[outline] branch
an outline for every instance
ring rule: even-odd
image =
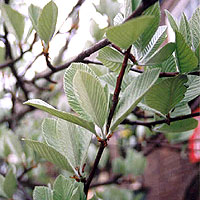
[[[174,118],[169,118],[161,120],[151,122],[135,121],[131,121],[127,119],[125,119],[122,123],[122,124],[137,125],[141,125],[151,128],[156,125],[166,123],[166,124],[177,121],[186,119],[191,118],[196,116],[200,116],[200,112],[195,112],[197,113],[194,113],[186,115],[178,116]]]

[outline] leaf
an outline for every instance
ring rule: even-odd
[[[183,104],[187,103],[194,99],[198,96],[200,95],[200,77],[198,76],[190,75],[186,76],[188,77],[188,80],[187,85],[190,87],[188,87],[184,97],[180,103]]]
[[[153,70],[149,70],[145,71],[142,75],[140,75],[133,80],[125,90],[120,100],[119,101],[116,112],[114,115],[113,120],[111,124],[111,131],[113,131],[117,126],[119,124],[127,117],[141,100],[143,97],[153,85],[156,81],[157,80],[159,75],[160,69],[151,69]]]
[[[56,178],[56,179],[53,186],[53,200],[71,200],[86,199],[85,195],[83,193],[83,183],[79,183],[72,179],[66,178],[63,176],[61,175]],[[74,199],[74,198],[76,194],[76,199]]]
[[[167,27],[165,26],[160,26],[154,35],[149,43],[144,49],[141,53],[141,54],[140,58],[137,59],[141,61],[139,62],[143,62],[143,60],[147,59],[153,55],[159,47],[164,41],[166,39],[167,33],[166,35],[167,29]]]
[[[74,168],[79,167],[81,170],[86,160],[88,150],[92,135],[91,133],[83,128],[69,122],[59,119],[57,120],[48,118],[43,121],[42,128],[43,134],[46,141],[48,145],[49,145],[55,149],[60,153],[67,158],[68,161]]]
[[[113,173],[120,174],[125,174],[125,167],[126,169],[125,163],[123,158],[119,157],[115,158],[112,162],[112,169]]]
[[[161,68],[161,72],[177,72],[175,59],[173,55],[171,55],[167,60],[163,62]]]
[[[140,4],[141,2],[141,0],[131,0],[132,4],[132,11],[135,11]]]
[[[3,185],[3,189],[6,195],[10,198],[12,198],[13,194],[16,192],[17,188],[17,180],[15,175],[14,174],[12,169],[10,169],[6,175]]]
[[[68,100],[68,102],[71,108],[80,115],[81,118],[86,119],[88,120],[86,121],[92,121],[91,117],[84,111],[79,102],[74,92],[73,81],[73,79],[77,71],[79,70],[87,72],[96,77],[97,77],[93,70],[85,64],[79,63],[72,63],[69,68],[65,71],[64,80],[64,90]]]
[[[32,106],[44,111],[52,115],[65,120],[81,126],[85,128],[93,133],[95,133],[94,124],[85,120],[84,120],[77,116],[66,112],[55,109],[54,107],[43,101],[39,99],[33,99],[25,102],[24,104]]]
[[[34,29],[38,32],[37,28],[38,22],[39,17],[42,11],[42,9],[37,6],[36,6],[32,4],[31,4],[28,9],[28,14],[31,21]]]
[[[61,168],[66,170],[71,173],[75,173],[76,175],[76,171],[71,165],[68,161],[65,156],[60,153],[52,147],[46,144],[37,141],[31,140],[26,140],[28,139],[24,140],[26,144],[32,148],[43,158],[44,158],[50,162]]]
[[[144,50],[144,49],[148,44],[154,35],[158,28],[160,23],[160,9],[159,2],[156,3],[147,9],[143,12],[143,16],[150,17],[150,16],[153,17],[153,20],[149,22],[149,25],[134,44],[134,45],[140,52]]]
[[[190,47],[193,45],[191,44],[192,42],[190,27],[186,17],[184,13],[183,12],[180,23],[179,32],[181,33],[184,38],[186,42],[189,46]]]
[[[107,97],[102,86],[101,85],[100,81],[90,74],[86,72],[81,71],[77,71],[74,77],[73,82],[74,90],[78,100],[81,106],[88,115],[92,118],[93,122],[101,128],[103,127],[106,119],[107,113],[107,106],[108,102],[107,101]]]
[[[175,117],[183,115],[191,114],[191,110],[188,104],[180,104],[180,103],[176,105],[174,110],[170,113],[170,117],[174,118]]]
[[[155,65],[160,64],[165,61],[171,56],[174,51],[176,47],[175,43],[169,43],[166,45],[155,53],[155,54],[150,57],[149,60],[142,64],[147,65]],[[140,65],[143,63],[139,63]]]
[[[0,64],[4,62],[5,60],[5,48],[4,47],[0,47]]]
[[[51,39],[55,31],[57,21],[58,9],[56,5],[53,1],[50,1],[43,9],[39,17],[38,22],[37,28],[39,36],[40,36],[41,40],[44,40],[45,44],[47,45]]]
[[[97,59],[103,63],[103,65],[110,69],[110,70],[118,73],[121,69],[124,58],[124,56],[116,50],[113,48],[109,47],[105,47],[101,49],[98,53]],[[130,69],[131,65],[131,63],[129,60],[127,68]]]
[[[154,85],[145,96],[145,103],[150,107],[158,111],[164,115],[164,116],[168,114],[175,106],[178,103],[184,98],[184,95],[187,89],[186,88],[184,85],[187,81],[187,77],[184,75],[179,75],[179,76],[171,78],[168,78]]]
[[[165,132],[165,136],[170,143],[179,143],[187,141],[187,143],[189,139],[193,133],[193,130],[189,130],[191,131],[180,132],[174,133],[175,132],[169,133],[170,132],[166,133]]]
[[[0,197],[7,197],[7,195],[5,194],[3,186],[4,186],[5,177],[0,174]]]
[[[158,127],[153,130],[160,132],[167,133],[175,133],[179,132],[179,133],[191,130],[196,128],[198,124],[198,121],[196,119],[190,118],[191,119],[180,120],[175,122],[171,122],[170,125],[164,124],[159,127]]]
[[[165,10],[165,12],[169,21],[170,25],[172,28],[174,32],[178,31],[178,27],[176,21],[169,11],[167,10]]]
[[[126,174],[133,174],[134,176],[138,176],[143,174],[144,172],[144,170],[146,166],[146,158],[140,153],[134,150],[130,149],[128,149],[127,154],[125,161],[125,168]]]
[[[181,73],[189,72],[196,68],[198,65],[198,60],[194,53],[186,43],[181,33],[177,32],[176,33],[176,56],[178,68]]]
[[[194,49],[196,49],[198,46],[200,42],[200,30],[199,32],[200,28],[200,7],[198,7],[195,11],[189,22],[190,24],[191,31],[192,35],[192,40]]]
[[[53,193],[51,189],[47,187],[41,186],[36,186],[33,192],[33,200],[54,200],[53,197]]]
[[[10,7],[9,5],[5,4],[0,4],[1,12],[2,10],[2,15],[5,21],[5,23],[7,28],[10,33],[14,34],[18,41],[21,41],[23,36],[25,24],[25,17],[21,14],[15,10]]]
[[[123,24],[109,28],[106,32],[106,35],[109,40],[110,41],[120,47],[124,49],[128,49],[128,47],[134,43],[138,38],[152,22],[154,18],[151,16],[141,16],[143,17],[138,17],[128,21]]]

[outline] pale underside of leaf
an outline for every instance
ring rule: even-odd
[[[125,90],[120,100],[119,101],[116,112],[113,119],[111,126],[111,130],[113,131],[117,126],[119,124],[130,114],[135,107],[141,100],[146,93],[153,85],[156,81],[159,75],[160,69],[155,69],[151,70],[148,70],[141,75],[134,79]]]
[[[50,188],[42,186],[36,186],[33,192],[33,200],[53,200],[53,192]]]
[[[96,133],[95,131],[94,124],[83,119],[75,115],[62,111],[56,109],[52,106],[45,102],[39,99],[33,99],[24,103],[24,104],[32,106],[44,111],[52,115],[65,120],[81,126],[85,128],[95,134]]]
[[[90,74],[86,72],[81,71],[77,71],[74,77],[73,82],[74,89],[77,96],[77,98],[81,106],[85,111],[89,115],[90,115],[93,120],[94,123],[101,128],[103,128],[106,119],[107,109],[107,98],[103,88],[101,85],[100,81]]]

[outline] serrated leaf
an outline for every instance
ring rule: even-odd
[[[54,200],[53,197],[53,192],[50,188],[42,186],[36,186],[33,192],[33,200]]]
[[[178,103],[184,98],[184,95],[187,89],[186,88],[184,85],[187,81],[187,77],[184,75],[179,75],[179,76],[171,78],[166,79],[153,86],[146,95],[145,98],[145,103],[150,107],[158,111],[164,115],[164,116],[168,114],[175,106]]]
[[[29,100],[26,102],[24,104],[32,106],[44,111],[52,115],[65,120],[81,126],[85,128],[93,133],[95,133],[95,131],[94,124],[85,120],[84,120],[77,116],[66,112],[55,109],[54,107],[43,101],[39,99],[31,99],[33,100]]]
[[[192,100],[196,98],[196,97],[200,95],[200,77],[198,76],[190,75],[186,76],[188,77],[188,80],[187,85],[190,87],[188,87],[184,97],[180,103],[183,104],[187,103]]]
[[[101,49],[98,53],[97,59],[103,63],[103,65],[110,69],[110,70],[118,73],[121,69],[124,58],[124,56],[116,50],[114,48],[110,47],[105,47]],[[127,67],[129,70],[131,66],[131,62],[129,60]]]
[[[149,70],[145,71],[142,75],[140,75],[133,80],[125,90],[120,100],[119,101],[116,112],[113,118],[113,120],[111,124],[111,131],[113,131],[117,126],[119,124],[127,117],[141,100],[143,97],[153,85],[156,81],[157,80],[159,75],[160,69],[151,69],[153,70]]]
[[[189,46],[190,47],[193,45],[191,44],[192,42],[190,27],[186,17],[184,13],[183,12],[181,19],[179,28],[179,32],[182,34],[186,42]]]
[[[21,41],[23,37],[24,30],[25,24],[25,17],[21,14],[15,10],[10,7],[9,5],[5,4],[0,4],[1,12],[2,10],[2,15],[5,21],[6,26],[9,31],[9,32],[14,34],[18,41]]]
[[[63,176],[61,175],[56,178],[56,179],[53,186],[53,200],[75,200],[77,199],[84,200],[84,199],[86,200],[86,198],[83,192],[83,183],[79,183],[72,179],[66,178]],[[76,195],[76,199],[75,198]]]
[[[128,49],[128,47],[134,43],[138,38],[149,26],[154,19],[152,16],[141,16],[143,17],[138,17],[128,21],[123,24],[109,28],[106,32],[106,35],[109,40],[113,43],[124,49]]]
[[[159,26],[160,22],[160,9],[159,2],[156,3],[147,9],[143,12],[143,16],[147,16],[145,17],[151,16],[153,17],[153,21],[151,21],[150,20],[149,25],[141,35],[138,40],[134,43],[135,46],[140,52],[144,50],[144,49],[148,44],[154,35]]]
[[[86,119],[88,120],[86,121],[92,121],[91,117],[84,111],[79,102],[74,92],[73,81],[73,79],[75,75],[78,70],[84,71],[89,73],[95,77],[97,77],[93,70],[85,64],[79,63],[72,63],[68,69],[66,71],[64,77],[64,90],[68,100],[68,102],[71,108],[80,115],[81,118]]]
[[[36,6],[32,4],[31,4],[28,9],[28,14],[33,26],[33,28],[37,31],[38,20],[40,15],[42,11],[42,9],[37,6]]]
[[[66,170],[71,173],[75,173],[76,175],[76,170],[73,168],[64,155],[63,155],[55,149],[52,147],[46,144],[37,141],[31,140],[26,140],[28,139],[24,140],[26,144],[32,148],[43,158],[44,158],[50,162],[61,168]]]
[[[101,85],[100,81],[90,74],[86,72],[81,71],[77,71],[74,77],[73,82],[74,91],[81,106],[90,117],[92,118],[93,122],[101,128],[103,128],[106,119],[107,113],[107,106],[108,102],[107,101],[107,97],[102,86]]]
[[[160,64],[165,61],[171,56],[174,51],[176,47],[175,43],[170,43],[166,44],[163,48],[160,49],[152,55],[149,59],[150,60],[144,61],[142,61],[146,63],[138,63],[141,65],[156,65]]]
[[[195,54],[191,49],[186,43],[181,33],[177,32],[176,33],[176,56],[178,68],[181,73],[189,72],[196,68],[197,68],[198,64],[198,60]]]
[[[198,46],[200,42],[200,30],[199,32],[200,28],[200,7],[198,7],[195,11],[189,22],[190,24],[190,26],[192,34],[192,40],[194,49],[196,49]]]
[[[167,27],[165,26],[160,26],[154,35],[149,43],[144,49],[141,53],[141,55],[139,59],[138,57],[138,61],[140,58],[140,62],[142,62],[146,59],[152,56],[156,51],[159,47],[164,41],[166,39],[167,33]]]
[[[168,10],[165,10],[165,12],[166,14],[171,27],[172,27],[172,28],[174,32],[178,31],[178,26],[175,19],[174,18]]]
[[[134,175],[135,176],[137,176],[142,175],[146,166],[146,159],[142,154],[142,153],[135,151],[131,149],[128,149],[127,154],[125,161],[125,168],[126,174],[130,174],[130,173]]]
[[[53,1],[50,1],[43,9],[39,17],[38,22],[37,28],[40,39],[44,41],[46,45],[48,44],[52,37],[54,33],[56,26],[57,21],[58,9],[56,5]]]
[[[12,169],[10,169],[6,175],[3,185],[3,189],[6,195],[10,198],[12,198],[13,194],[16,192],[17,188],[17,180],[15,175],[14,174]]]
[[[196,119],[190,118],[191,119],[186,119],[174,122],[171,122],[170,125],[164,124],[159,127],[155,128],[154,130],[159,132],[168,133],[175,133],[179,132],[179,133],[191,130],[196,128],[198,124],[198,121]]]
[[[46,118],[48,119],[45,119],[42,125],[43,134],[46,141],[48,145],[49,145],[55,149],[60,153],[66,157],[68,161],[74,168],[79,167],[81,170],[86,160],[87,153],[91,139],[92,135],[90,132],[76,125],[66,121],[60,119],[56,120],[57,119],[52,119]]]

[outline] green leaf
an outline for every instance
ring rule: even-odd
[[[170,117],[174,118],[175,117],[183,115],[191,114],[191,110],[188,104],[180,104],[180,103],[176,105],[174,110],[170,113]]]
[[[103,127],[106,119],[107,113],[107,106],[108,102],[107,101],[107,97],[102,86],[101,85],[100,81],[90,74],[86,72],[81,71],[77,71],[74,77],[73,82],[74,89],[78,100],[81,106],[90,117],[92,118],[93,122],[101,128]]]
[[[16,192],[17,188],[17,180],[15,175],[14,174],[12,169],[10,169],[6,175],[3,186],[3,189],[6,195],[10,198],[12,198],[13,194]]]
[[[10,7],[9,5],[5,4],[0,4],[1,12],[2,10],[2,15],[5,21],[5,23],[7,28],[10,33],[14,34],[18,41],[21,41],[23,36],[25,24],[25,17],[21,14],[15,10]]]
[[[98,53],[97,59],[103,63],[103,65],[110,69],[110,70],[118,73],[121,69],[124,58],[124,56],[116,50],[114,48],[110,47],[105,47],[101,49]],[[131,65],[131,63],[129,60],[127,68],[130,69]]]
[[[120,157],[117,158],[112,161],[112,169],[113,173],[120,174],[125,174],[125,170],[126,166],[125,165],[124,159]]]
[[[0,197],[7,197],[7,196],[4,191],[4,185],[5,177],[0,174]]]
[[[180,103],[183,104],[187,103],[192,100],[196,98],[196,97],[200,95],[200,78],[199,76],[191,75],[186,76],[188,77],[188,80],[187,85],[190,87],[188,87],[184,97]]]
[[[139,152],[135,151],[131,149],[128,149],[127,154],[125,161],[125,166],[126,174],[133,174],[134,176],[138,176],[143,174],[144,172],[145,166],[146,168],[146,158]]]
[[[171,55],[166,61],[162,63],[161,68],[161,72],[177,72],[175,59],[173,55]]]
[[[184,95],[187,89],[186,88],[184,85],[187,81],[187,77],[184,75],[179,75],[179,76],[171,78],[166,79],[153,86],[149,91],[145,97],[145,103],[150,107],[158,111],[164,115],[164,116],[168,114],[175,106],[178,103],[184,98]]]
[[[52,119],[46,118],[48,119],[45,119],[42,125],[43,134],[46,141],[48,145],[49,145],[55,149],[60,153],[66,157],[68,161],[74,168],[79,167],[81,170],[86,160],[88,150],[92,135],[90,132],[83,128],[69,122],[60,119],[56,120],[57,119]]]
[[[93,133],[95,133],[95,131],[94,124],[85,120],[84,120],[77,116],[66,112],[55,109],[54,107],[43,101],[39,99],[31,99],[33,100],[29,100],[26,102],[24,104],[32,106],[44,111],[52,115],[65,120],[81,126],[85,128]]]
[[[149,43],[144,49],[141,53],[140,57],[136,60],[140,60],[140,62],[143,62],[143,60],[146,60],[152,56],[156,51],[159,47],[164,41],[166,39],[167,33],[167,27],[165,26],[160,26],[154,35]]]
[[[63,176],[61,175],[56,178],[56,179],[53,186],[53,200],[76,200],[77,199],[82,200],[86,200],[86,198],[83,192],[83,183],[79,183],[72,179],[66,178]],[[76,199],[75,198],[76,196]]]
[[[116,112],[114,115],[113,120],[111,124],[111,131],[113,131],[117,126],[119,124],[127,117],[141,100],[143,97],[153,85],[156,81],[157,80],[159,75],[160,69],[151,69],[153,70],[149,70],[145,71],[142,75],[140,75],[133,80],[125,90],[120,100],[119,101]]]
[[[179,143],[187,141],[187,143],[189,139],[193,133],[193,130],[189,130],[191,131],[181,132],[173,133],[175,132],[169,133],[170,132],[166,133],[165,132],[165,136],[170,143]]]
[[[170,24],[174,32],[178,31],[178,26],[175,19],[174,18],[168,10],[165,10],[165,12],[169,21]]]
[[[109,40],[113,43],[124,49],[128,49],[128,47],[134,43],[138,38],[145,30],[151,23],[154,19],[152,16],[141,16],[143,17],[138,17],[128,21],[123,24],[109,28],[106,32],[106,35]]]
[[[36,186],[33,192],[33,200],[54,200],[53,197],[53,192],[50,188],[42,186]]]
[[[50,1],[43,9],[39,17],[38,22],[37,28],[38,32],[38,33],[40,37],[45,43],[47,45],[51,39],[55,31],[57,21],[58,9],[56,5],[53,1]]]
[[[38,30],[37,31],[38,20],[40,15],[42,11],[42,9],[32,4],[31,4],[28,9],[28,11],[29,17],[32,23],[33,27],[37,32]]]
[[[165,61],[171,56],[174,51],[176,47],[175,43],[168,43],[168,44],[164,46],[164,47],[160,49],[154,54],[149,58],[149,60],[144,63],[143,64],[145,65],[155,65],[160,64]],[[139,63],[141,66],[142,64],[142,63]]]
[[[68,161],[65,156],[60,153],[52,147],[48,145],[37,141],[31,140],[24,140],[27,145],[28,145],[32,148],[43,158],[44,158],[50,162],[61,168],[66,170],[71,173],[77,173],[76,171],[71,165]]]
[[[192,34],[192,40],[194,49],[196,49],[198,46],[200,42],[200,30],[199,32],[200,28],[200,7],[198,7],[195,11],[189,22],[190,24],[190,26]]]
[[[198,64],[198,60],[194,53],[191,49],[186,43],[181,33],[177,32],[176,33],[176,56],[178,68],[181,73],[189,72],[196,68],[197,68]]]
[[[143,12],[143,15],[147,17],[153,17],[153,20],[151,21],[149,21],[149,25],[134,44],[134,45],[140,52],[144,50],[144,49],[148,44],[154,35],[158,28],[160,23],[160,9],[159,2],[156,3],[147,9]],[[141,27],[141,24],[140,25]]]
[[[186,42],[189,46],[190,47],[193,45],[191,44],[192,42],[190,27],[190,26],[184,13],[183,12],[180,23],[179,31],[183,36]]]
[[[160,132],[166,133],[170,132],[171,133],[175,133],[179,132],[179,133],[191,130],[196,128],[198,124],[198,121],[196,119],[190,118],[191,119],[180,120],[175,122],[171,122],[170,125],[164,124],[159,127],[158,127],[153,130]]]
[[[136,10],[139,5],[140,5],[141,1],[142,0],[134,0],[130,1],[132,2],[132,11]]]
[[[4,62],[5,60],[5,48],[4,47],[0,47],[0,64]]]
[[[80,115],[81,118],[86,119],[88,120],[86,121],[92,121],[91,117],[84,111],[79,102],[74,92],[73,81],[73,79],[75,75],[78,70],[84,71],[89,73],[95,77],[97,78],[97,77],[93,70],[85,64],[79,63],[72,63],[68,69],[66,71],[64,77],[64,90],[68,100],[68,102],[71,108]]]

